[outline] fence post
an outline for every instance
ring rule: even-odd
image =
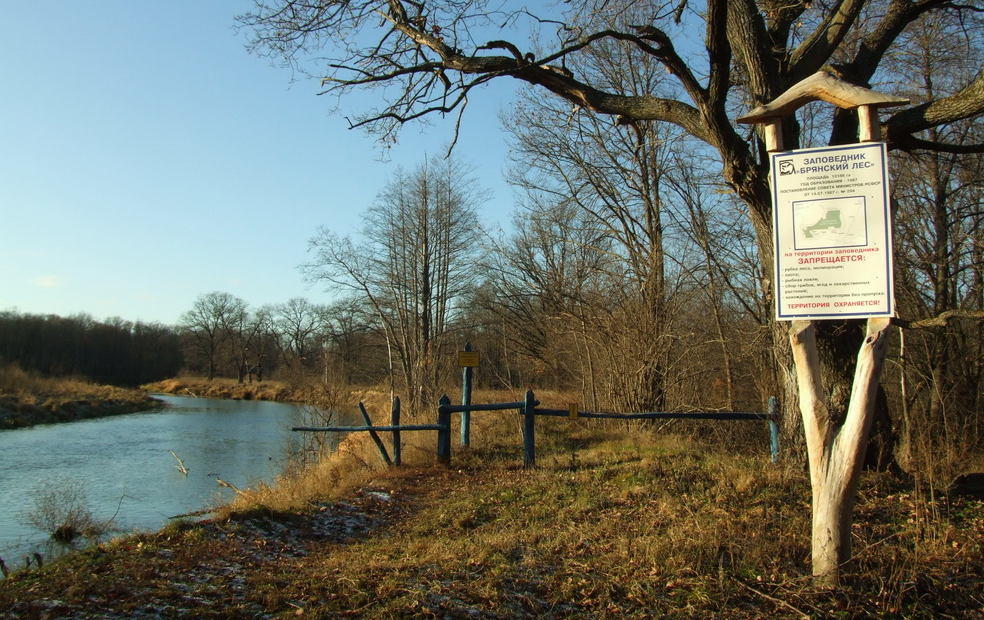
[[[770,433],[770,440],[771,462],[776,464],[778,461],[780,448],[779,443],[779,426],[778,422],[779,416],[779,411],[778,402],[775,396],[770,396],[769,401],[769,411],[770,417],[769,421]]]
[[[387,466],[392,466],[393,464],[379,435],[373,430],[368,430],[370,436],[376,445],[380,454]],[[362,402],[359,402],[358,406],[366,425],[370,427],[372,426],[372,422]]]
[[[467,366],[463,368],[463,378],[462,405],[467,406],[471,405],[472,393],[472,382],[473,370],[471,366]],[[470,446],[470,411],[463,411],[461,415],[460,440],[462,446]],[[464,350],[468,352],[472,351],[472,347],[470,342],[466,342]]]
[[[528,390],[526,394],[523,410],[521,412],[524,416],[523,436],[524,442],[524,467],[529,468],[535,467],[535,450],[534,427],[535,416],[534,413],[534,394],[532,390]]]
[[[393,430],[393,442],[394,450],[393,459],[396,466],[402,465],[401,432],[398,430]],[[391,422],[394,427],[400,426],[400,400],[398,396],[394,396],[392,404]]]
[[[451,413],[444,410],[444,406],[450,406],[450,400],[447,395],[443,395],[439,401],[438,418],[438,424],[441,428],[438,432],[437,453],[437,462],[446,466],[450,466],[451,452]]]

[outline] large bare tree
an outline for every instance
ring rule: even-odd
[[[428,3],[405,0],[270,0],[240,20],[254,32],[253,48],[295,64],[308,53],[324,59],[326,92],[341,95],[362,87],[378,92],[374,107],[350,122],[389,136],[404,123],[433,114],[465,111],[472,90],[498,77],[512,78],[546,90],[571,103],[572,111],[610,116],[615,124],[655,121],[673,124],[718,156],[723,183],[738,196],[755,231],[766,292],[775,280],[771,273],[772,237],[767,155],[761,139],[732,121],[744,110],[777,97],[789,87],[823,68],[856,85],[877,82],[883,62],[907,42],[902,36],[928,14],[953,14],[969,45],[980,46],[980,0],[957,3],[947,0],[723,0],[651,2],[645,8],[634,0],[580,0],[535,7],[483,0],[446,0]],[[884,118],[883,135],[891,149],[982,150],[981,145],[954,147],[925,134],[929,129],[984,114],[984,71],[978,71],[973,78]],[[854,325],[822,323],[817,330],[824,381],[816,386],[835,429],[847,411],[855,354],[865,334]],[[622,63],[656,63],[673,77],[642,93],[625,92],[572,71],[570,59],[611,41],[620,43],[627,55]],[[776,325],[772,337],[777,377],[784,390],[786,420],[795,421],[796,380],[785,329]],[[835,113],[826,142],[838,144],[857,140],[857,119],[853,113]],[[851,556],[849,544],[838,544],[827,564],[813,569],[836,577],[837,567]],[[783,127],[786,148],[797,148],[805,116],[788,118]],[[644,24],[622,20],[628,9],[649,15]]]

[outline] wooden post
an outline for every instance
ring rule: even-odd
[[[394,452],[393,457],[395,465],[399,467],[402,463],[401,431],[397,430],[393,430],[393,437]],[[398,396],[394,396],[392,401],[391,424],[395,427],[399,427],[401,414],[400,409],[400,400]]]
[[[463,378],[462,405],[467,406],[471,405],[472,399],[472,384],[473,370],[471,366],[467,366],[463,368]],[[462,446],[470,446],[470,411],[463,411],[461,415],[460,440]],[[464,349],[467,352],[472,352],[471,342],[467,342]]]
[[[529,468],[535,467],[535,450],[534,427],[535,415],[534,394],[532,390],[528,390],[526,394],[523,410],[521,412],[524,416],[523,436],[524,442],[524,467]]]
[[[451,454],[451,413],[444,411],[444,406],[450,406],[450,400],[447,395],[443,395],[439,401],[438,418],[438,424],[441,428],[438,432],[437,451],[437,459],[438,463],[446,466],[450,466]]]
[[[373,429],[368,431],[380,454],[387,466],[392,466],[393,464],[383,443],[378,434]],[[358,405],[366,426],[372,427],[371,420],[362,402],[359,402]]]
[[[779,425],[778,423],[780,414],[777,400],[775,396],[770,396],[769,401],[769,411],[770,417],[769,421],[770,435],[770,443],[771,463],[778,463],[780,449],[779,442]]]
[[[773,118],[764,123],[764,128],[766,147],[768,152],[782,151],[784,147],[784,142],[782,130],[782,118]]]
[[[877,142],[881,140],[881,131],[876,107],[872,105],[862,105],[857,108],[859,120],[859,141],[863,143],[866,142]]]

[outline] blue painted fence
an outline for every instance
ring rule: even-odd
[[[463,425],[468,423],[466,416],[473,412],[492,411],[516,411],[524,417],[523,430],[524,465],[535,468],[535,417],[541,416],[583,419],[646,420],[671,419],[710,420],[737,420],[766,421],[770,428],[770,452],[772,461],[777,462],[779,451],[778,405],[774,396],[769,399],[769,412],[664,412],[614,413],[540,408],[533,391],[528,391],[523,401],[502,403],[470,404],[470,397],[461,405],[452,405],[448,396],[441,397],[438,409],[437,424],[400,425],[400,399],[394,398],[390,425],[374,426],[362,403],[358,405],[367,425],[361,426],[308,427],[293,427],[292,431],[317,432],[369,432],[386,465],[401,465],[401,433],[416,431],[437,431],[437,459],[440,464],[450,465],[451,453],[451,415],[460,412],[463,417]],[[394,459],[390,458],[382,441],[378,436],[378,432],[393,432]],[[468,445],[468,433],[462,430],[462,445]]]

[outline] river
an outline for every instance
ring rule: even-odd
[[[75,488],[82,492],[85,507],[96,520],[111,520],[114,531],[125,533],[161,529],[172,516],[194,512],[231,498],[235,491],[217,484],[217,478],[241,488],[277,478],[298,438],[289,429],[301,421],[302,409],[294,405],[264,401],[236,401],[157,395],[168,407],[147,412],[0,431],[0,555],[11,569],[24,566],[24,557],[37,552],[48,558],[60,551],[50,543],[48,532],[41,532],[30,525],[26,516],[37,509],[38,497],[48,490]],[[179,471],[172,450],[189,470],[186,476]]]

